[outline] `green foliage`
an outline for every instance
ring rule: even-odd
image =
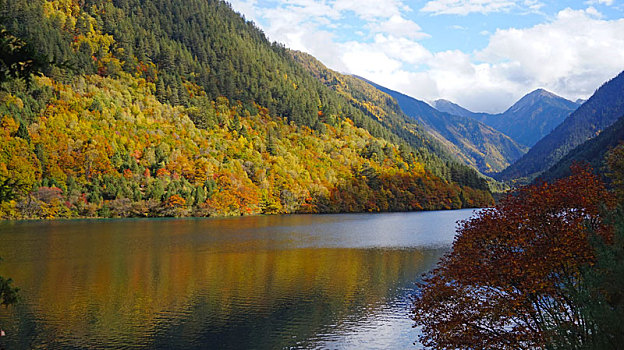
[[[583,329],[569,328],[560,328],[556,330],[555,337],[548,346],[549,349],[593,349],[598,350],[619,349],[624,341],[624,213],[621,207],[610,215],[615,229],[615,234],[610,243],[594,236],[593,246],[596,251],[596,260],[594,264],[585,267],[581,276],[582,286],[568,291],[576,304],[581,306],[579,312],[585,322]]]
[[[0,82],[4,82],[15,79],[22,79],[29,83],[32,75],[40,72],[45,65],[45,61],[41,57],[36,54],[34,49],[23,41],[11,34],[4,28],[0,24]]]
[[[594,263],[586,265],[582,271],[580,287],[568,290],[574,303],[580,306],[579,316],[586,320],[584,327],[579,329],[561,328],[557,329],[557,337],[549,344],[552,349],[567,349],[571,348],[588,349],[619,349],[624,341],[624,186],[622,180],[624,176],[624,146],[620,145],[607,153],[606,176],[610,181],[611,189],[619,203],[619,207],[608,214],[608,218],[614,229],[614,234],[612,238],[606,240],[597,235],[592,238],[592,246],[595,251],[596,259]]]

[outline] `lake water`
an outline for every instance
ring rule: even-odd
[[[409,318],[410,297],[421,274],[431,269],[453,241],[456,222],[472,215],[472,210],[371,214],[263,216],[222,219],[161,219],[95,220],[36,222],[0,222],[0,275],[12,277],[20,290],[21,302],[13,307],[0,309],[0,327],[8,333],[0,341],[7,349],[236,349],[395,349],[416,348],[417,331]]]

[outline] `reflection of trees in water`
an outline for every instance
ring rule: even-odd
[[[161,244],[147,243],[149,239],[164,239],[151,233],[139,238],[120,229],[112,233],[81,233],[71,238],[71,249],[81,251],[66,259],[57,250],[67,249],[67,234],[44,234],[35,248],[25,250],[18,269],[14,265],[6,268],[14,270],[28,300],[17,311],[17,330],[20,339],[31,339],[37,345],[70,347],[135,345],[140,344],[153,348],[180,345],[218,344],[222,347],[257,347],[278,348],[304,341],[330,324],[335,325],[357,313],[364,317],[374,307],[391,299],[398,284],[412,281],[434,263],[439,253],[404,250],[357,249],[335,248],[236,251],[231,242],[216,242],[209,240],[176,241],[176,237],[185,235],[189,232],[181,225],[177,235],[168,235]],[[128,239],[145,239],[145,245]]]

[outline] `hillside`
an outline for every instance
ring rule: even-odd
[[[502,132],[521,144],[531,147],[538,141],[549,133],[580,105],[542,89],[538,89],[526,95],[504,112],[499,114],[475,113],[449,101],[443,100],[438,100],[433,103],[436,109],[448,113],[472,118],[482,122]]]
[[[502,170],[525,153],[527,148],[517,143],[509,137],[494,129],[473,119],[440,112],[424,102],[373,83],[368,82],[372,85],[396,99],[400,107],[408,116],[421,123],[442,143],[446,145],[450,151],[466,163],[478,169],[483,173],[490,174]]]
[[[570,166],[575,162],[587,162],[596,170],[601,171],[604,167],[604,161],[606,156],[609,151],[624,142],[624,118],[620,118],[615,123],[608,127],[597,136],[579,145],[573,149],[553,166],[539,176],[539,178],[549,181],[555,179],[562,178],[570,175]]]
[[[526,178],[530,180],[554,165],[573,149],[584,142],[596,136],[624,115],[624,72],[601,86],[590,98],[567,118],[556,128],[533,147],[522,158],[499,174],[498,179],[507,180]]]
[[[478,186],[484,180],[469,167],[454,160],[452,154],[457,154],[453,149],[444,144],[447,140],[441,139],[432,139],[430,131],[412,118],[406,115],[393,97],[375,87],[362,79],[353,76],[340,74],[329,69],[309,54],[291,50],[291,55],[320,81],[346,99],[350,104],[381,123],[389,129],[409,140],[413,138],[427,141],[427,147],[443,157],[436,158],[424,156],[429,164],[437,164],[444,160],[444,168],[451,170],[448,175],[452,181],[457,181],[470,186]],[[464,163],[464,159],[458,158]],[[443,168],[439,166],[435,168]]]
[[[318,81],[290,56],[288,49],[269,42],[253,24],[245,21],[224,2],[206,0],[85,2],[0,0],[0,24],[16,37],[20,47],[28,47],[45,63],[39,76],[28,82],[24,77],[3,77],[0,106],[3,127],[0,164],[0,216],[7,218],[70,217],[83,216],[131,216],[238,215],[262,213],[374,211],[434,209],[487,205],[492,200],[485,182],[473,171],[448,160],[438,144],[415,126],[412,130],[394,131]]]

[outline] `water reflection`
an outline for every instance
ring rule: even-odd
[[[142,220],[0,223],[0,254],[5,260],[0,266],[0,275],[11,275],[22,290],[23,301],[15,308],[0,310],[0,325],[8,332],[6,348],[151,348],[253,348],[257,349],[375,347],[397,344],[404,348],[416,339],[406,315],[409,294],[413,289],[413,282],[433,265],[452,237],[454,221],[471,215],[469,211],[431,213],[262,217],[213,220]],[[388,337],[388,329],[399,333]]]

